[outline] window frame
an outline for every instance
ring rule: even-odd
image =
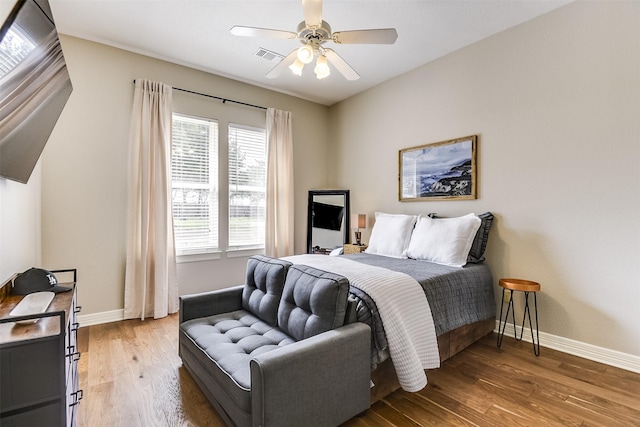
[[[172,114],[172,155],[171,162],[172,214],[174,234],[174,241],[177,259],[181,261],[188,260],[192,260],[215,259],[219,258],[221,250],[220,221],[220,175],[219,171],[220,167],[220,122],[216,119],[181,113],[173,111]],[[210,165],[214,161],[215,168],[210,168],[208,186],[214,186],[212,191],[210,187],[208,191],[215,193],[215,205],[217,216],[214,226],[212,220],[209,216],[209,224],[211,228],[215,228],[214,232],[216,244],[206,245],[199,247],[191,247],[180,251],[175,241],[176,228],[175,227],[175,213],[173,209],[174,186],[173,173],[173,160],[174,140],[173,127],[176,116],[188,119],[205,122],[210,126],[215,122],[217,139],[214,141],[209,140],[209,154],[213,153],[214,159],[210,159]],[[209,199],[209,207],[214,204]]]
[[[264,208],[263,225],[266,221],[266,200],[267,186],[266,182],[267,176],[267,144],[268,144],[266,132],[266,128],[259,127],[230,122],[228,125],[228,136],[227,140],[228,144],[227,153],[228,169],[227,178],[228,198],[227,223],[227,251],[232,252],[240,252],[250,250],[248,251],[259,249],[264,250],[265,244],[265,236],[263,235],[262,242],[258,243],[249,244],[231,245],[231,185],[231,162],[229,158],[231,152],[230,133],[232,128],[255,132],[261,132],[264,136],[264,160],[263,158],[264,164]]]
[[[218,123],[218,143],[217,150],[218,189],[217,193],[218,215],[217,233],[218,237],[218,243],[217,248],[204,251],[200,251],[196,248],[191,252],[176,253],[176,263],[185,263],[247,257],[258,254],[264,254],[265,248],[265,240],[258,244],[235,246],[230,246],[230,218],[231,208],[230,197],[231,193],[230,182],[230,163],[229,158],[230,148],[229,135],[231,127],[237,127],[242,129],[255,130],[264,132],[265,178],[264,184],[265,202],[265,221],[266,219],[266,173],[268,150],[268,142],[266,132],[266,125],[254,125],[259,121],[253,120],[241,120],[229,118],[224,110],[219,113],[210,114],[192,113],[183,112],[183,108],[172,112],[172,127],[174,115]],[[255,124],[244,124],[253,122]]]

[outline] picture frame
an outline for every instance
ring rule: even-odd
[[[471,135],[460,138],[403,149],[399,151],[399,201],[453,200],[476,199],[477,187],[477,171],[476,158],[478,135]]]

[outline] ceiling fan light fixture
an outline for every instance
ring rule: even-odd
[[[316,59],[314,71],[318,79],[324,79],[332,73],[327,63],[331,61],[331,66],[349,81],[359,80],[360,76],[348,63],[333,50],[324,46],[325,42],[332,42],[336,44],[350,44],[354,45],[367,44],[394,44],[399,36],[395,28],[385,28],[343,31],[333,33],[328,22],[322,20],[322,6],[323,0],[301,0],[304,18],[298,25],[296,32],[255,27],[233,26],[230,33],[236,36],[246,36],[255,37],[262,36],[281,39],[297,39],[303,46],[298,45],[283,59],[267,73],[266,77],[270,79],[278,77],[288,66],[296,76],[302,76],[305,64],[309,64]]]
[[[304,64],[308,64],[313,60],[314,52],[311,46],[307,45],[304,45],[298,49],[297,55],[297,59]]]
[[[322,79],[328,77],[330,74],[330,69],[328,65],[327,58],[323,55],[319,55],[314,69],[317,79]]]
[[[300,76],[302,75],[302,71],[304,67],[305,63],[301,62],[297,57],[294,62],[289,66],[289,68],[295,75]]]

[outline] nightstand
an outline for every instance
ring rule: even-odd
[[[344,245],[343,249],[344,247],[343,253],[346,254],[355,254],[364,252],[367,248],[369,246],[365,245],[345,244]]]

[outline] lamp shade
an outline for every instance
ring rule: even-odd
[[[301,62],[305,64],[309,64],[313,59],[314,55],[314,52],[311,46],[307,45],[303,45],[305,46],[300,47],[297,52],[297,57]]]
[[[316,67],[315,65],[314,71],[316,74],[317,79],[322,79],[329,76],[330,74],[330,69],[328,65],[326,57],[322,55],[319,55],[316,62]]]
[[[297,57],[294,62],[289,67],[295,75],[300,76],[302,75],[302,71],[304,67],[304,63],[302,63]]]
[[[350,219],[351,223],[351,228],[355,229],[366,228],[366,214],[352,214]]]

